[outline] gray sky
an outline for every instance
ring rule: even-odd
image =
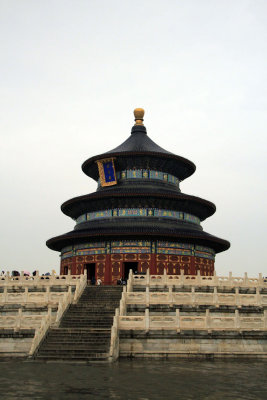
[[[135,0],[71,0],[0,0],[0,79],[1,83],[0,112],[1,145],[0,149],[1,209],[1,269],[27,269],[31,271],[38,267],[41,272],[59,268],[59,253],[49,250],[45,244],[47,239],[72,230],[74,222],[60,212],[60,205],[70,198],[97,190],[96,183],[81,172],[81,165],[87,158],[114,148],[128,137],[134,121],[132,112],[135,107],[145,107],[145,124],[151,139],[168,150],[192,160],[197,166],[197,172],[181,184],[182,191],[215,202],[217,213],[202,224],[207,232],[229,240],[232,248],[216,257],[216,271],[221,275],[233,271],[235,276],[247,271],[251,276],[261,272],[267,276],[265,253],[267,225],[266,154],[267,99],[266,82],[267,0]]]

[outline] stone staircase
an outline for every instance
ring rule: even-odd
[[[59,327],[57,328],[51,328],[35,355],[35,359],[39,360],[56,361],[88,362],[89,361],[108,361],[110,344],[111,330],[115,310],[119,305],[122,293],[122,287],[106,286],[87,286],[84,291],[77,304],[72,304],[63,317]]]

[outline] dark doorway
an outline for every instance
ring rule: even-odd
[[[87,275],[87,281],[90,281],[91,283],[95,283],[95,263],[88,263],[90,264],[86,264],[85,267]]]
[[[124,273],[122,278],[124,279],[122,280],[127,280],[129,275],[129,271],[132,270],[133,274],[134,273],[138,271],[138,262],[124,262]]]
[[[65,266],[64,269],[64,273],[62,274],[67,275],[68,273],[68,266]]]

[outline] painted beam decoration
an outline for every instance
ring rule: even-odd
[[[99,171],[100,183],[102,187],[116,185],[117,183],[114,161],[115,158],[109,158],[107,159],[97,160],[98,170]]]

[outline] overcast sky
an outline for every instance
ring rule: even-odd
[[[265,257],[267,225],[266,153],[267,99],[266,87],[267,77],[267,0],[261,0],[111,0],[0,0],[0,75],[1,85],[0,108],[1,155],[0,160],[1,196],[1,269],[38,269],[43,273],[53,268],[59,271],[59,253],[48,249],[45,244],[48,238],[73,230],[74,222],[60,211],[60,205],[70,198],[95,191],[97,185],[81,171],[81,164],[88,158],[116,147],[128,137],[134,121],[132,112],[135,107],[142,107],[146,110],[145,125],[151,139],[164,148],[193,161],[197,167],[196,173],[181,184],[182,191],[215,202],[218,211],[202,224],[205,231],[230,241],[231,249],[216,256],[216,271],[222,276],[233,270],[233,275],[267,273],[267,263]]]

